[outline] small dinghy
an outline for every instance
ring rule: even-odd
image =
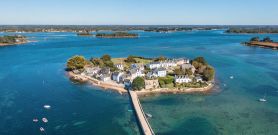
[[[260,98],[259,101],[262,102],[266,102],[267,100],[263,98]]]
[[[38,120],[39,119],[35,118],[34,117],[33,122],[38,122]]]
[[[43,132],[46,130],[42,127],[40,127],[40,131]]]
[[[146,113],[146,116],[150,118],[152,117],[152,115],[148,113]]]
[[[44,105],[43,107],[46,109],[50,109],[52,107],[49,105]]]
[[[46,118],[42,118],[42,121],[45,123],[49,122],[48,121],[48,119]]]

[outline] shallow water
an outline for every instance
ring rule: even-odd
[[[0,52],[1,56],[0,63],[0,134],[6,135],[30,134],[40,134],[39,126],[45,127],[48,134],[63,134],[67,135],[76,134],[84,135],[91,134],[139,134],[139,130],[133,113],[129,111],[130,105],[127,97],[110,91],[105,91],[85,85],[74,84],[69,81],[64,72],[65,61],[73,55],[80,54],[88,58],[101,56],[106,53],[116,57],[124,57],[130,55],[140,55],[148,57],[154,57],[162,55],[170,57],[184,57],[193,58],[197,56],[204,56],[216,69],[216,75],[220,88],[209,94],[171,95],[163,95],[141,98],[144,110],[154,115],[150,122],[156,134],[163,134],[226,135],[237,134],[252,135],[273,135],[278,133],[278,51],[266,49],[242,46],[238,43],[248,40],[255,35],[243,34],[224,34],[222,30],[217,31],[203,31],[167,33],[138,32],[141,38],[135,39],[98,39],[91,37],[78,37],[73,33],[25,33],[33,40],[39,41],[17,46],[1,47]],[[31,122],[34,117],[38,118],[47,117],[49,121],[46,125],[42,122],[36,123]],[[265,95],[268,101],[260,104],[257,100]],[[43,110],[43,104],[51,104],[51,110]],[[278,35],[260,35],[269,36],[278,42]],[[235,79],[229,79],[232,74]]]

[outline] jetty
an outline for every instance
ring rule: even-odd
[[[136,113],[137,118],[140,125],[142,131],[144,135],[154,135],[154,133],[149,123],[145,114],[141,105],[138,97],[135,91],[133,91],[129,90],[129,93],[132,104]]]

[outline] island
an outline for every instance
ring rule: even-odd
[[[87,82],[95,86],[100,87],[106,89],[116,90],[120,93],[128,92],[128,90],[136,91],[137,94],[144,94],[142,95],[157,93],[180,93],[201,92],[205,92],[211,89],[214,85],[214,80],[215,72],[213,67],[207,63],[207,61],[202,57],[198,57],[192,60],[185,58],[180,58],[172,59],[161,56],[157,58],[147,58],[139,56],[129,56],[126,58],[111,58],[111,55],[106,54],[99,58],[92,58],[88,60],[81,56],[76,55],[67,60],[67,65],[66,70],[71,80],[81,82]]]
[[[138,36],[138,34],[134,33],[120,32],[116,32],[114,33],[97,33],[96,36],[98,38],[137,38]]]
[[[257,46],[267,48],[271,48],[275,50],[277,50],[278,48],[278,42],[275,42],[268,37],[266,37],[262,40],[261,41],[259,37],[254,37],[250,39],[250,41],[242,43],[245,45],[250,46]]]
[[[81,31],[76,33],[78,34],[76,35],[81,36],[93,36],[93,34],[92,34],[88,31]]]
[[[28,41],[26,37],[21,35],[12,35],[14,36],[9,35],[5,35],[5,36],[0,37],[0,46],[4,46],[15,45],[27,43]]]
[[[251,27],[245,26],[247,27],[240,27],[228,28],[230,29],[226,30],[226,33],[233,33],[248,34],[267,34],[265,33],[273,34],[278,33],[278,27],[272,26],[271,28],[270,26],[266,27],[258,27],[260,26],[254,27],[256,26]]]

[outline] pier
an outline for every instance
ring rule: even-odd
[[[140,124],[141,129],[144,135],[154,135],[154,133],[149,123],[145,114],[141,105],[138,97],[136,93],[137,92],[131,91],[129,91],[129,96],[130,94],[131,101],[136,113],[136,115]]]

